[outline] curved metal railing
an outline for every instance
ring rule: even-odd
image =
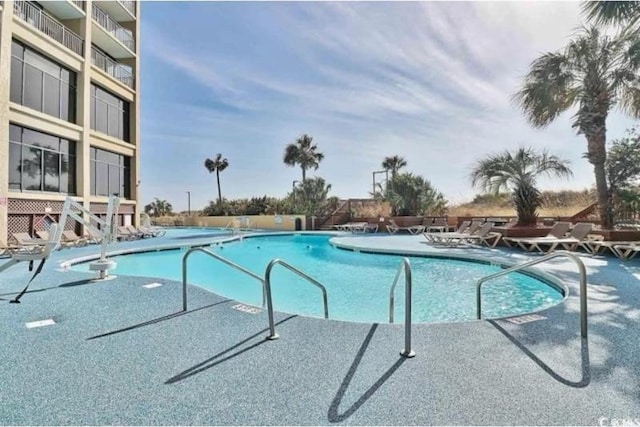
[[[269,322],[270,333],[267,339],[277,339],[278,337],[275,331],[275,328],[273,312],[273,307],[271,295],[271,270],[277,265],[281,265],[309,282],[320,289],[322,291],[324,308],[324,318],[328,320],[328,301],[326,288],[320,282],[298,269],[280,259],[273,259],[268,265],[265,271],[265,281],[264,279]]]
[[[480,279],[477,283],[476,301],[477,305],[477,319],[481,319],[481,309],[482,305],[481,296],[481,288],[484,283],[488,281],[507,274],[521,270],[534,265],[539,264],[558,257],[565,257],[571,259],[578,266],[580,277],[580,316],[581,336],[587,339],[587,298],[586,275],[586,269],[581,259],[575,254],[565,251],[558,251],[538,259],[511,267],[502,271]]]
[[[415,352],[411,349],[412,306],[412,277],[411,266],[408,258],[404,257],[398,269],[393,282],[390,292],[389,315],[389,322],[394,323],[394,305],[395,299],[394,295],[396,286],[403,269],[405,274],[405,347],[400,354],[405,357],[410,358],[415,356]]]
[[[265,280],[259,276],[239,265],[234,263],[219,255],[200,247],[188,249],[182,259],[183,308],[183,312],[187,310],[187,261],[190,255],[195,252],[201,252],[227,265],[252,277],[259,281],[262,285],[263,293],[263,297],[262,306],[265,307],[267,298],[268,298],[270,306],[271,296],[266,291]]]

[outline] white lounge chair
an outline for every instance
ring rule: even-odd
[[[571,223],[567,222],[556,222],[546,236],[542,237],[517,238],[509,237],[505,237],[502,239],[508,247],[512,247],[515,245],[519,246],[526,251],[530,252],[536,249],[542,252],[542,250],[537,244],[564,238],[571,228]]]
[[[432,242],[432,243],[449,247],[456,247],[460,244],[481,244],[485,243],[491,247],[495,247],[499,241],[502,235],[501,233],[493,232],[491,230],[494,226],[494,224],[490,222],[485,222],[479,229],[472,233],[445,233],[448,235],[437,242]]]
[[[400,231],[406,231],[412,234],[417,234],[425,231],[425,227],[422,225],[417,225],[405,227],[402,227],[397,224],[393,218],[390,219],[390,224],[386,227],[389,233],[394,234]]]
[[[422,234],[428,242],[432,242],[436,243],[450,236],[456,237],[456,236],[464,234],[465,235],[470,235],[474,233],[479,229],[482,224],[482,221],[476,220],[472,222],[468,221],[464,221],[456,232],[426,232]]]
[[[588,241],[588,234],[593,230],[593,223],[577,223],[571,231],[568,237],[556,239],[552,239],[535,243],[537,249],[544,253],[548,253],[556,250],[556,248],[561,247],[567,251],[574,251],[579,245],[589,252],[588,247],[584,243]],[[544,247],[548,247],[545,251]]]

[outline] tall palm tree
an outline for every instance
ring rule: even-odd
[[[586,159],[593,164],[601,219],[603,226],[610,228],[613,222],[611,203],[605,173],[606,151],[606,120],[611,109],[617,106],[624,112],[635,118],[640,117],[640,79],[637,72],[640,64],[640,50],[630,49],[630,38],[604,35],[595,26],[582,30],[563,51],[544,54],[533,62],[521,89],[515,94],[514,99],[534,127],[542,128],[550,124],[563,112],[576,105],[577,109],[572,126],[577,129],[578,134],[583,134],[587,141]]]
[[[403,157],[397,155],[386,157],[382,163],[382,167],[384,170],[391,171],[392,177],[393,178],[401,168],[407,166],[407,162]]]
[[[502,189],[511,190],[513,202],[517,212],[519,225],[535,225],[537,221],[537,210],[542,204],[541,192],[536,188],[536,179],[543,174],[560,177],[571,177],[572,173],[568,166],[569,162],[546,152],[538,153],[531,148],[522,147],[513,153],[508,151],[496,154],[492,154],[478,161],[470,175],[472,185],[497,194]]]
[[[204,164],[205,167],[208,171],[210,173],[216,172],[216,176],[218,192],[218,201],[221,206],[222,202],[220,182],[219,174],[226,169],[229,165],[228,158],[222,158],[222,154],[218,153],[214,160],[207,158]]]
[[[304,182],[306,178],[306,171],[312,168],[317,171],[320,162],[324,159],[324,154],[317,152],[317,144],[312,144],[313,138],[305,133],[296,139],[295,143],[290,144],[286,147],[283,161],[286,165],[291,166],[300,165],[302,172],[302,181]]]
[[[614,24],[623,26],[628,25],[632,28],[637,29],[640,22],[640,1],[590,1],[583,3],[582,10],[589,20],[599,25],[603,25]]]

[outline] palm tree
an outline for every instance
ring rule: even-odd
[[[572,173],[568,166],[569,162],[546,152],[538,153],[531,148],[522,147],[513,153],[508,151],[490,155],[478,161],[470,175],[472,185],[497,194],[502,189],[511,190],[513,202],[517,212],[519,226],[535,225],[537,221],[537,210],[542,204],[541,192],[536,188],[536,179],[541,175],[545,174],[549,176],[570,177]]]
[[[606,120],[610,110],[617,105],[622,111],[635,118],[640,117],[640,81],[637,71],[640,64],[640,52],[636,49],[629,50],[631,38],[606,36],[595,27],[583,29],[569,44],[563,51],[545,54],[534,61],[521,89],[515,94],[514,99],[534,127],[542,128],[550,124],[563,112],[576,105],[577,111],[573,121],[573,127],[577,129],[578,134],[584,134],[587,141],[586,159],[593,164],[601,219],[603,226],[610,228],[613,222],[613,217],[605,171],[606,153]]]
[[[313,138],[305,134],[301,135],[303,136],[298,137],[294,143],[290,144],[286,147],[283,161],[286,165],[291,166],[300,165],[302,172],[302,181],[304,182],[306,178],[306,171],[311,168],[317,170],[321,161],[323,160],[324,156],[322,153],[317,152],[317,144],[312,144]]]
[[[620,25],[628,25],[632,28],[637,28],[640,21],[640,1],[588,1],[583,4],[582,9],[583,13],[586,14],[587,18],[596,24],[601,25],[615,24]]]
[[[402,157],[397,155],[393,155],[395,156],[386,157],[382,163],[382,168],[387,171],[391,171],[392,179],[393,179],[399,170],[407,165],[406,160]]]
[[[219,173],[225,170],[229,165],[227,158],[222,158],[222,154],[218,153],[214,160],[207,158],[205,161],[204,165],[210,174],[211,173],[216,172],[217,185],[218,191],[218,201],[220,205],[222,204],[221,189],[220,184]]]

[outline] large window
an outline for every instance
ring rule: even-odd
[[[91,184],[91,195],[106,196],[117,194],[119,197],[130,198],[130,157],[125,156],[97,148],[91,147],[90,150],[91,166],[90,164]]]
[[[10,100],[14,102],[70,122],[75,122],[76,80],[76,74],[61,66],[42,55],[28,48],[14,40],[12,44],[12,49],[10,85]]]
[[[19,191],[41,191],[71,194],[75,194],[76,162],[75,142],[52,135],[10,124],[9,151],[9,189]]]
[[[104,133],[108,135],[128,142],[130,140],[129,123],[129,103],[108,92],[100,87],[93,84],[91,86],[91,111],[90,115],[91,125],[91,129]]]

